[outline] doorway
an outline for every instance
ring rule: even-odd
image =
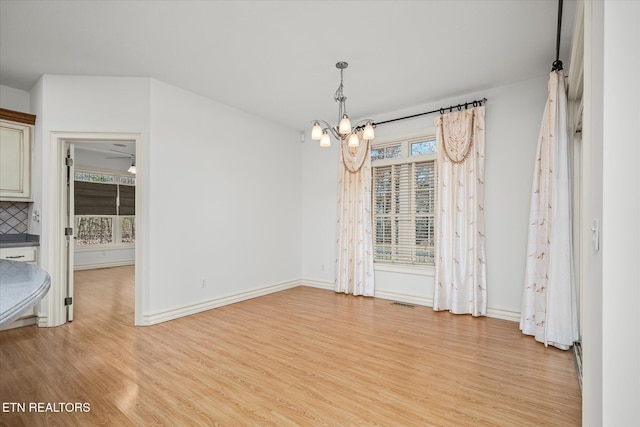
[[[134,224],[127,218],[128,224],[116,214],[110,217],[111,226],[105,228],[111,230],[110,242],[120,246],[108,248],[110,255],[107,255],[106,241],[99,241],[106,236],[98,236],[85,233],[82,239],[98,239],[98,243],[103,243],[99,251],[84,250],[88,253],[93,252],[94,262],[98,256],[98,263],[89,261],[88,267],[125,265],[131,263],[131,253],[135,270],[134,301],[134,324],[141,324],[143,261],[140,256],[143,252],[145,231],[144,218],[145,208],[142,202],[144,193],[144,178],[138,160],[143,149],[141,134],[99,133],[66,133],[52,132],[52,140],[57,152],[57,160],[55,170],[56,179],[49,188],[49,200],[58,208],[52,210],[52,217],[49,227],[51,239],[47,245],[49,252],[49,272],[52,278],[52,285],[49,295],[46,326],[57,326],[73,319],[73,285],[77,235],[75,235],[78,225],[75,213],[74,193],[75,187],[75,167],[80,166],[79,170],[90,180],[91,169],[95,169],[93,178],[100,179],[110,175],[116,187],[116,195],[127,196],[119,193],[117,186],[122,181],[124,193],[131,194],[124,187],[135,183],[134,198],[127,204],[132,211],[123,212],[130,218],[135,213]],[[123,163],[128,169],[135,164],[136,174],[127,171],[117,172],[123,168]],[[92,219],[94,231],[100,230],[99,219]],[[75,151],[77,146],[85,151],[78,160]],[[122,257],[122,253],[129,251],[129,259]],[[121,255],[119,259],[112,257],[119,251]],[[135,241],[134,245],[130,245],[132,236]],[[102,167],[98,166],[95,162],[102,162]],[[70,154],[72,161],[66,160]],[[120,234],[115,237],[114,230]]]
[[[69,173],[67,199],[70,206],[68,226],[73,232],[69,240],[67,292],[69,296],[75,293],[76,286],[75,273],[80,270],[95,270],[91,276],[95,278],[100,275],[110,276],[106,268],[135,265],[135,207],[136,161],[135,142],[117,141],[76,141],[66,143],[67,152],[72,164],[68,166]],[[67,321],[72,321],[75,316],[73,308],[77,300],[73,298],[67,308]],[[128,272],[133,275],[133,269],[123,269]],[[103,277],[105,284],[110,282]]]

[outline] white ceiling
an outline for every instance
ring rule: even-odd
[[[339,83],[339,72],[335,67],[336,61],[345,60],[350,64],[345,73],[345,93],[350,116],[385,120],[384,113],[479,90],[547,75],[555,56],[557,0],[382,1],[15,1],[0,0],[0,84],[28,91],[42,74],[53,74],[152,77],[299,130],[307,129],[314,118],[337,121],[337,107],[332,97]],[[561,57],[567,70],[576,0],[566,0],[564,8]]]
[[[130,160],[132,156],[135,157],[135,150],[136,148],[134,143],[124,143],[120,141],[116,143],[110,142],[101,142],[91,141],[89,142],[75,141],[75,150],[82,150],[96,152],[104,156],[104,158],[111,157],[122,157]]]

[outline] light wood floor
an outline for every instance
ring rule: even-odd
[[[545,347],[520,333],[515,322],[438,313],[427,307],[408,308],[384,300],[340,295],[330,291],[300,287],[149,327],[133,327],[133,267],[76,272],[75,322],[56,328],[28,327],[0,332],[0,402],[89,402],[90,413],[0,413],[0,425],[21,426],[55,425],[176,426],[224,425],[237,426],[254,425],[519,426],[576,426],[581,424],[581,397],[571,353]]]

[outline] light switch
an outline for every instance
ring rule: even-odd
[[[592,246],[595,252],[599,251],[600,229],[600,223],[599,219],[593,219],[591,228],[592,236],[591,235],[592,245]]]

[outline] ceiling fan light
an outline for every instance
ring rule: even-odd
[[[363,139],[365,140],[369,140],[374,139],[374,130],[372,124],[369,122],[368,122],[365,127],[363,133]]]
[[[319,123],[317,122],[315,122],[313,127],[312,129],[311,136],[312,140],[320,140],[322,136],[322,132],[323,133]]]
[[[127,172],[134,174],[136,174],[137,171],[135,163],[131,163],[133,164],[128,168]]]
[[[342,120],[340,121],[339,128],[339,133],[343,135],[346,135],[350,133],[352,129],[351,124],[347,115],[348,114],[344,114]]]
[[[360,142],[358,136],[355,132],[351,134],[348,139],[348,146],[351,147],[358,147]]]
[[[325,131],[324,131],[320,139],[320,146],[323,147],[330,147],[331,143],[330,137],[328,133]]]

